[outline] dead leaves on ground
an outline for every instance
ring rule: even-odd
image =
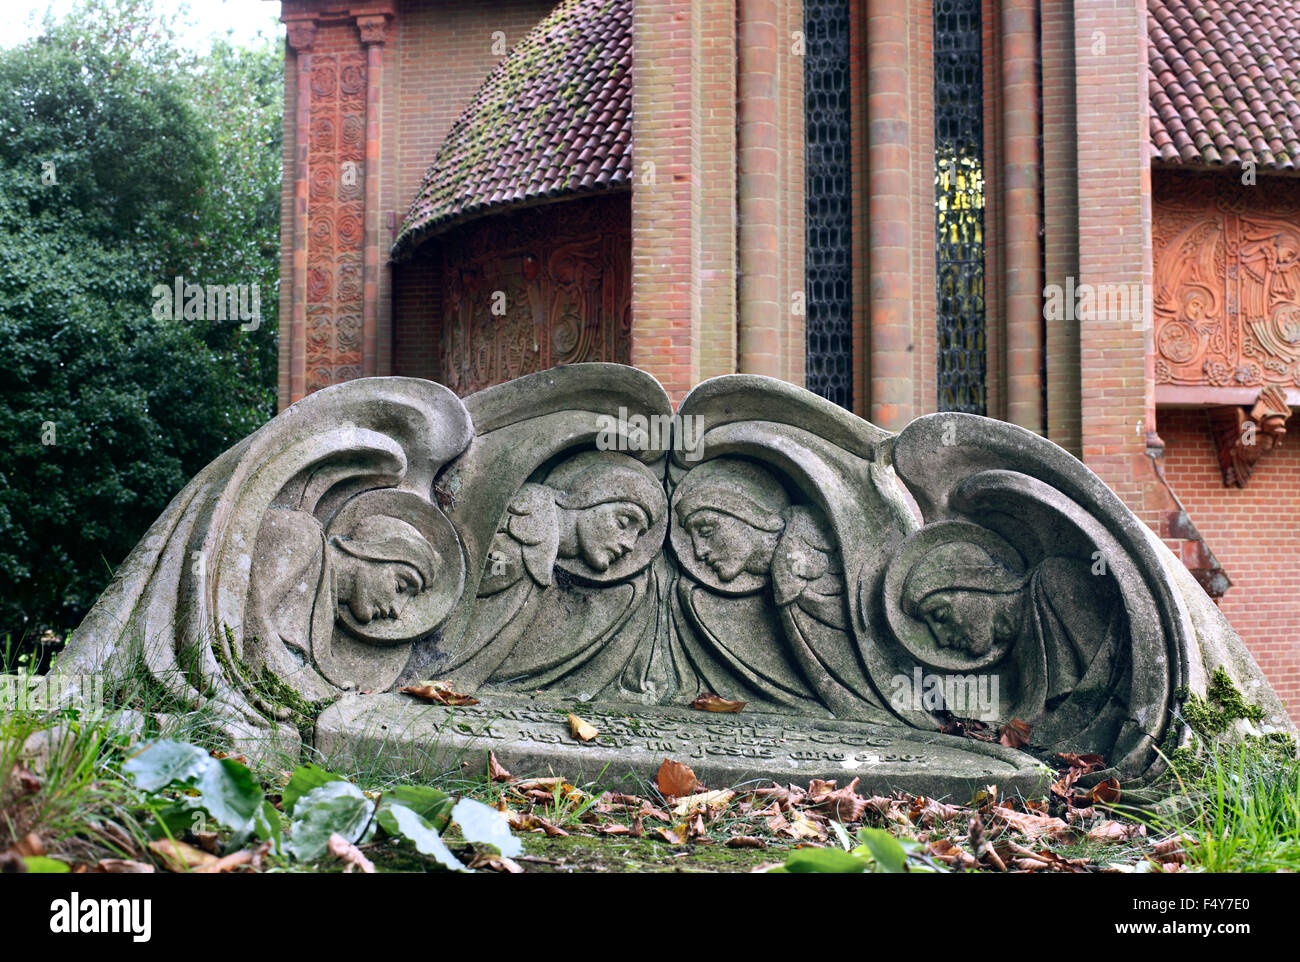
[[[725,699],[711,692],[705,692],[694,699],[689,706],[693,709],[718,713],[734,713],[742,711],[748,702]]]
[[[416,685],[402,687],[399,691],[426,702],[452,707],[474,705],[479,703],[477,699],[465,694],[456,692],[451,682],[432,681]]]
[[[364,874],[374,874],[375,868],[373,864],[361,851],[358,847],[343,836],[337,833],[331,833],[327,843],[327,853],[345,864],[344,874],[358,871]]]
[[[661,795],[667,798],[675,798],[692,794],[696,789],[698,781],[692,769],[683,763],[668,759],[664,759],[658,771],[656,778],[656,785]]]
[[[592,795],[561,778],[509,779],[497,803],[516,831],[650,839],[675,847],[716,844],[738,849],[777,846],[837,846],[845,836],[840,827],[859,825],[884,828],[896,836],[919,843],[922,855],[955,871],[1042,872],[1071,873],[1118,870],[1096,859],[1097,846],[1113,847],[1126,858],[1149,858],[1157,871],[1178,871],[1186,857],[1176,840],[1148,841],[1144,826],[1119,820],[1108,810],[1120,799],[1121,787],[1099,755],[1062,755],[1049,799],[1001,798],[996,784],[984,787],[966,804],[897,792],[890,796],[862,795],[856,778],[841,787],[835,780],[813,780],[805,788],[793,784],[709,790],[688,765],[670,758],[662,759],[649,797],[615,792]],[[999,737],[1028,739],[1029,727],[1012,724],[1002,727]],[[489,769],[505,771],[491,758]]]
[[[589,742],[598,736],[599,732],[594,726],[573,713],[569,713],[567,719],[570,730],[572,736],[584,742]]]
[[[1147,846],[1144,828],[1101,814],[1104,805],[1119,798],[1119,783],[1105,778],[1085,790],[1076,784],[1083,775],[1106,774],[1104,758],[1074,755],[1060,759],[1066,769],[1052,789],[1056,801],[1001,798],[996,785],[987,786],[965,804],[897,792],[891,796],[863,796],[856,778],[841,787],[835,780],[812,780],[806,788],[794,785],[709,790],[686,763],[663,758],[652,786],[658,798],[615,792],[593,795],[558,776],[512,780],[492,757],[488,769],[504,774],[505,786],[497,803],[515,831],[563,835],[574,833],[614,838],[646,838],[674,847],[717,844],[732,848],[766,848],[773,845],[822,846],[839,844],[839,826],[863,825],[887,828],[892,834],[919,842],[923,855],[956,871],[1041,872],[1082,872],[1108,869],[1070,851],[1075,844]],[[1027,729],[1005,726],[1008,730],[1027,737]]]

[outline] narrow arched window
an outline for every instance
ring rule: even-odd
[[[805,126],[805,327],[806,345],[805,382],[808,389],[844,407],[851,408],[853,383],[852,348],[852,214],[851,7],[850,0],[804,0],[805,53],[804,66]]]
[[[983,76],[981,0],[934,0],[934,80],[937,352],[938,409],[986,414],[986,344],[983,141]]]

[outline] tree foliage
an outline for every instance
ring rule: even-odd
[[[0,51],[0,354],[6,369],[0,381],[0,637],[29,638],[76,624],[136,541],[193,473],[274,413],[282,81],[279,49],[238,50],[220,42],[203,58],[178,50],[168,24],[142,0],[90,0],[85,9],[21,46]],[[186,321],[155,318],[154,285],[171,285],[176,275],[197,283],[259,285],[262,320],[259,329],[245,332],[237,321]]]

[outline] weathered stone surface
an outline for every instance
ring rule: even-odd
[[[842,786],[857,776],[860,794],[886,794],[894,790],[967,801],[972,791],[996,781],[1005,791],[1042,792],[1050,782],[1044,769],[1032,756],[997,745],[888,725],[751,712],[713,714],[687,709],[493,695],[474,706],[454,708],[430,705],[401,694],[348,695],[320,715],[314,742],[324,761],[339,770],[377,770],[389,774],[437,775],[454,769],[463,774],[485,772],[488,750],[512,773],[555,773],[577,782],[597,779],[609,786],[629,777],[650,783],[665,757],[686,763],[709,788],[731,787],[754,779],[804,783],[813,778],[837,779]],[[565,720],[571,711],[598,728],[598,738],[585,743],[573,737]]]
[[[403,682],[439,678],[494,705],[528,696],[537,712],[559,711],[573,700],[701,731],[768,724],[803,733],[887,731],[898,747],[926,740],[925,762],[899,761],[898,778],[981,778],[988,758],[992,775],[1020,779],[1025,759],[930,735],[955,717],[1028,724],[1034,752],[1097,752],[1126,779],[1146,774],[1189,736],[1178,703],[1203,692],[1218,667],[1265,713],[1259,730],[1295,731],[1229,624],[1171,554],[1090,470],[1054,444],[1012,425],[957,413],[922,416],[895,436],[791,384],[746,374],[715,378],[694,389],[674,412],[660,383],[641,371],[614,364],[579,364],[533,374],[460,400],[439,384],[403,378],[363,379],[325,389],[299,402],[202,471],[154,525],[73,637],[59,669],[126,675],[142,660],[155,684],[182,706],[212,708],[242,752],[293,745],[322,707],[353,691],[389,692]],[[718,755],[708,739],[683,735],[683,748],[725,781],[750,774],[797,780],[842,774],[782,749]],[[582,749],[516,729],[498,750],[525,768],[549,758],[616,759],[641,772],[653,751],[637,744]],[[746,703],[745,715],[699,722],[685,707],[705,692]],[[317,735],[340,746],[359,703],[347,699],[322,714]],[[401,732],[405,711],[384,723],[407,743],[431,750],[427,723]],[[366,704],[397,713],[400,703],[371,696]]]

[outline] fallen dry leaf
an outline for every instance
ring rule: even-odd
[[[707,836],[703,812],[697,811],[691,819],[689,823],[687,838],[703,838]]]
[[[665,798],[677,798],[693,794],[699,784],[695,774],[690,767],[682,763],[669,759],[665,759],[659,768],[656,779],[656,784],[659,791]]]
[[[1105,767],[1105,761],[1103,756],[1098,754],[1057,753],[1056,757],[1060,759],[1069,769],[1079,769],[1081,774],[1086,774],[1092,771],[1101,769]]]
[[[610,823],[596,826],[595,830],[598,834],[614,836],[627,836],[631,835],[631,827],[620,823]]]
[[[478,704],[478,700],[468,695],[455,692],[451,682],[432,681],[417,685],[402,687],[399,691],[424,701],[449,706],[468,706]]]
[[[40,790],[42,783],[40,778],[21,763],[15,763],[12,768],[11,773],[17,787],[17,791],[20,796],[35,794]]]
[[[1013,719],[1001,727],[998,740],[1001,745],[1015,749],[1021,748],[1029,743],[1032,728],[1030,724],[1020,719]]]
[[[215,856],[180,841],[169,839],[161,839],[150,842],[148,848],[163,861],[164,867],[173,872],[185,872],[218,861]]]
[[[679,845],[684,844],[684,838],[677,831],[664,828],[658,828],[651,833],[651,837],[659,839],[673,845]]]
[[[100,873],[123,874],[147,874],[156,872],[155,867],[150,864],[133,860],[132,859],[100,859],[93,868],[93,872]]]
[[[32,832],[13,845],[12,850],[24,857],[38,857],[46,854],[46,848],[42,839],[38,834]]]
[[[970,810],[962,806],[941,802],[921,796],[915,796],[908,812],[908,818],[911,823],[927,829],[959,818],[969,817]]]
[[[974,856],[967,852],[959,845],[948,839],[940,839],[929,842],[925,850],[926,854],[960,870],[974,869],[978,864]]]
[[[507,857],[491,853],[482,852],[475,855],[468,867],[472,869],[486,869],[513,874],[518,874],[524,871],[518,863]]]
[[[680,799],[672,810],[674,815],[681,817],[686,817],[699,811],[706,811],[710,809],[719,809],[731,801],[735,796],[735,792],[730,790],[716,790],[686,796]]]
[[[836,789],[836,782],[823,782],[815,781],[811,783],[806,801],[816,811],[845,824],[860,820],[868,805],[867,799],[857,793],[858,778],[854,778],[850,784],[842,789]]]
[[[202,873],[215,874],[229,872],[246,865],[252,867],[256,870],[265,854],[270,850],[271,844],[268,840],[256,848],[244,849],[220,858],[213,862],[195,869],[195,873]],[[334,835],[330,840],[332,844],[335,837],[342,840],[342,836]],[[350,865],[345,871],[351,871],[352,866]]]
[[[996,823],[1000,821],[1013,830],[1021,833],[1032,839],[1045,835],[1055,835],[1069,830],[1067,824],[1059,818],[1028,812],[1018,812],[1008,807],[998,806],[989,813],[992,821]]]
[[[1117,842],[1126,841],[1135,837],[1145,836],[1145,826],[1136,824],[1125,824],[1112,820],[1102,821],[1087,832],[1087,838],[1097,841],[1106,842]]]
[[[1121,797],[1121,787],[1118,779],[1109,778],[1095,785],[1087,794],[1088,798],[1097,803],[1112,805],[1117,804]]]
[[[695,698],[690,705],[691,709],[720,713],[734,713],[743,710],[747,702],[725,699],[711,692],[706,692]]]
[[[584,742],[589,742],[598,736],[599,732],[594,726],[573,713],[569,713],[567,719],[572,736],[579,739]]]
[[[343,861],[346,866],[343,870],[345,874],[358,870],[364,874],[374,874],[375,870],[372,862],[352,843],[338,833],[332,833],[327,844],[327,850],[330,855]]]
[[[985,864],[997,871],[1006,872],[1006,866],[989,841],[985,836],[983,822],[981,816],[977,814],[971,818],[968,829],[968,840],[977,861]]]
[[[499,762],[494,752],[490,751],[488,762],[490,782],[507,782],[511,781],[512,776]]]
[[[1182,846],[1182,839],[1175,836],[1160,841],[1154,844],[1151,849],[1150,856],[1156,861],[1163,863],[1176,863],[1181,864],[1186,861],[1186,854]]]
[[[800,813],[793,819],[787,821],[783,817],[778,816],[785,824],[778,827],[773,827],[774,834],[781,835],[798,840],[822,840],[828,837],[827,830],[804,814]],[[775,819],[769,819],[769,826],[780,825]]]

